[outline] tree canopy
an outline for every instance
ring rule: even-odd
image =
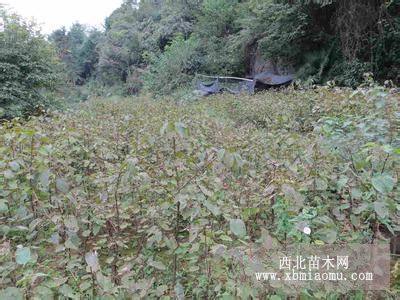
[[[298,79],[313,83],[324,83],[333,79],[338,85],[355,86],[361,82],[365,72],[372,72],[378,80],[391,80],[398,84],[400,65],[399,61],[400,33],[399,0],[388,1],[382,0],[270,0],[266,1],[256,0],[181,0],[177,1],[159,0],[144,0],[139,2],[127,0],[106,19],[104,33],[92,43],[89,51],[95,59],[91,60],[89,76],[95,76],[99,83],[109,85],[122,85],[126,92],[139,92],[143,86],[156,93],[170,92],[188,82],[196,72],[214,74],[248,76],[256,53],[267,60],[294,66]],[[71,66],[83,64],[74,58],[77,46],[81,50],[83,38],[74,38],[70,47]],[[77,24],[67,35],[71,38],[79,33]],[[80,71],[74,71],[82,77]]]
[[[0,32],[0,118],[9,118],[33,112],[38,106],[45,105],[47,101],[43,91],[44,89],[53,90],[58,82],[58,60],[56,54],[51,46],[37,30],[35,24],[29,23],[25,21],[16,15],[8,13],[0,7],[0,19],[3,23]]]
[[[322,84],[333,80],[337,85],[354,87],[361,83],[366,72],[372,73],[377,81],[391,80],[395,85],[400,83],[400,0],[244,0],[144,0],[140,1],[126,0],[104,21],[104,30],[93,29],[77,23],[68,29],[64,27],[53,32],[46,40],[37,30],[35,26],[26,22],[20,17],[2,12],[5,28],[0,34],[1,93],[0,98],[3,116],[10,117],[23,114],[31,110],[44,99],[43,92],[53,89],[57,76],[62,76],[71,88],[84,85],[90,86],[97,93],[114,89],[124,94],[136,94],[145,89],[155,94],[170,94],[177,90],[189,87],[196,73],[245,77],[254,76],[254,64],[261,59],[275,66],[283,66],[295,73],[298,80],[306,84]]]

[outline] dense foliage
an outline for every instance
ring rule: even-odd
[[[54,297],[77,299],[97,297],[106,298],[146,298],[249,299],[285,299],[284,292],[267,286],[258,289],[254,284],[253,274],[231,255],[229,250],[249,247],[267,240],[286,245],[300,242],[308,244],[369,243],[387,239],[400,230],[400,209],[399,170],[400,154],[398,97],[379,87],[361,88],[355,92],[322,87],[317,90],[269,92],[252,97],[219,96],[199,102],[178,105],[171,101],[156,102],[146,98],[93,100],[83,105],[79,111],[47,117],[35,117],[23,124],[13,121],[0,126],[0,231],[3,238],[0,245],[0,298],[5,299],[50,299]],[[392,269],[392,289],[368,297],[393,297],[400,286],[400,266],[398,262]],[[336,292],[305,290],[299,291],[304,299],[340,299]],[[306,222],[311,229],[311,235],[304,235],[297,225]],[[362,292],[347,293],[348,299],[363,299]]]
[[[249,261],[253,245],[347,245],[353,243],[371,244],[391,241],[399,253],[400,211],[399,167],[400,157],[400,118],[398,89],[390,87],[400,81],[400,0],[127,0],[105,20],[103,32],[78,24],[57,30],[46,39],[29,23],[0,9],[0,163],[0,299],[123,299],[127,298],[194,299],[286,299],[288,295],[279,287],[256,283]],[[303,84],[280,91],[270,91],[253,95],[221,95],[196,101],[198,95],[174,92],[189,88],[197,73],[251,76],[257,60],[272,66],[296,70],[297,77]],[[313,288],[296,291],[302,299],[364,299],[397,298],[400,290],[400,261],[393,255],[390,289],[368,294],[362,291],[352,291],[343,296],[339,292]],[[48,95],[57,87],[59,102],[69,98],[90,100],[73,110],[63,112],[43,111],[57,99]],[[138,97],[95,97],[116,94],[136,94],[144,92]],[[340,88],[336,85],[350,86],[358,89]],[[306,234],[302,229],[305,225],[311,231]],[[377,85],[372,77],[386,84]],[[61,77],[65,85],[57,85]],[[313,83],[328,83],[318,87]],[[11,118],[26,115],[30,118]]]
[[[0,105],[0,119],[14,117],[32,113],[44,106],[48,105],[49,100],[43,92],[45,90],[49,91],[54,89],[58,81],[58,63],[56,54],[50,45],[45,39],[37,30],[35,24],[28,23],[16,15],[10,15],[0,7]]]
[[[400,0],[312,0],[308,1],[302,0],[194,0],[164,1],[146,0],[138,1],[126,0],[106,21],[104,35],[95,41],[98,45],[94,48],[99,61],[92,60],[90,75],[95,74],[100,85],[121,86],[125,93],[137,93],[144,87],[155,93],[166,93],[187,86],[196,72],[210,74],[246,76],[252,73],[251,67],[255,57],[259,56],[273,64],[295,70],[298,79],[307,83],[323,83],[334,80],[338,85],[355,87],[361,82],[364,73],[372,72],[378,81],[392,80],[396,85],[400,81]],[[81,47],[82,39],[70,47],[72,58],[76,46]],[[77,28],[73,28],[68,35],[73,35]],[[75,66],[77,60],[72,60],[71,67]]]
[[[333,80],[337,85],[356,87],[362,82],[364,73],[371,72],[380,83],[398,84],[400,79],[400,0],[264,0],[181,0],[177,1],[165,0],[126,0],[105,21],[103,31],[92,29],[77,23],[68,29],[60,28],[50,35],[47,42],[34,26],[15,15],[10,16],[2,8],[1,13],[6,28],[0,34],[0,61],[2,70],[0,74],[0,101],[1,115],[6,118],[30,114],[40,106],[48,107],[52,97],[45,97],[46,93],[55,87],[56,77],[60,77],[65,84],[59,91],[61,101],[69,102],[73,99],[86,100],[90,95],[127,94],[137,94],[144,90],[157,94],[169,94],[190,87],[196,73],[214,75],[253,76],[255,72],[254,65],[262,59],[264,63],[278,69],[296,73],[297,80],[306,85],[323,84]],[[54,47],[63,66],[58,66],[52,47]]]
[[[72,25],[71,29],[68,32],[64,27],[55,31],[50,35],[49,39],[56,47],[59,57],[64,63],[65,70],[67,74],[67,78],[70,83],[81,85],[92,76],[95,76],[95,69],[98,63],[98,56],[97,46],[101,38],[101,32],[95,29],[89,30],[80,24],[78,23]]]

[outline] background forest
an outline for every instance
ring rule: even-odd
[[[0,7],[0,300],[47,299],[211,299],[328,300],[400,299],[400,106],[398,86],[400,82],[400,0],[149,0],[133,1],[126,1],[105,20],[103,31],[79,25],[59,29],[47,36],[40,33],[37,25]],[[355,244],[383,244],[392,248],[384,254],[391,266],[379,263],[372,271],[388,278],[380,291],[370,291],[370,281],[355,287],[350,280],[339,288],[314,281],[300,288],[275,281],[259,281],[255,279],[254,248],[268,254],[270,250],[302,245],[344,248]],[[296,73],[296,83],[285,88],[265,90],[252,94],[221,94],[201,98],[192,91],[198,74],[252,77],[259,61],[290,68]]]
[[[244,77],[250,75],[252,61],[256,54],[271,61],[293,66],[298,80],[307,84],[322,84],[332,80],[338,85],[355,87],[362,81],[364,73],[371,72],[378,81],[390,80],[397,85],[400,79],[400,0],[271,0],[267,1],[253,0],[244,1],[232,0],[145,0],[141,1],[127,0],[106,19],[104,31],[87,28],[80,24],[75,24],[68,30],[62,28],[52,33],[47,40],[37,31],[35,26],[2,10],[5,28],[0,34],[0,58],[2,71],[0,75],[0,101],[3,115],[7,117],[19,115],[25,111],[33,111],[36,104],[47,105],[49,99],[45,97],[44,90],[61,89],[64,93],[73,87],[85,85],[85,89],[78,89],[84,99],[89,94],[135,94],[145,89],[155,94],[167,94],[188,87],[196,73],[216,75],[231,75]],[[31,99],[26,103],[27,94]],[[21,44],[30,45],[22,48]]]

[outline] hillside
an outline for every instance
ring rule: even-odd
[[[122,97],[147,93],[163,97],[192,89],[198,75],[235,77],[257,79],[278,76],[292,80],[304,87],[316,85],[333,85],[355,88],[363,83],[366,72],[382,85],[394,87],[400,85],[400,0],[173,0],[113,0],[116,8],[102,21],[102,28],[94,28],[77,22],[56,28],[48,35],[42,35],[39,24],[15,13],[0,3],[0,120],[29,116],[43,109],[61,109],[73,102],[87,99],[92,95],[103,97],[118,95]],[[92,5],[94,11],[87,11],[79,7],[70,9],[99,18],[96,4],[85,3],[85,7]],[[54,12],[48,11],[44,14],[51,17]],[[67,16],[75,21],[74,16]]]
[[[257,288],[251,274],[247,274],[229,253],[229,249],[245,247],[268,240],[281,245],[300,243],[319,244],[375,243],[389,239],[400,231],[400,190],[398,185],[400,152],[399,121],[399,96],[379,87],[372,86],[355,91],[324,87],[313,90],[289,90],[246,96],[221,95],[193,102],[176,103],[173,99],[156,101],[147,96],[124,98],[92,99],[73,111],[32,118],[26,122],[15,120],[0,125],[0,232],[4,238],[0,246],[0,299],[21,299],[25,297],[38,299],[69,298],[154,298],[245,299],[251,295],[257,299],[285,299],[284,293],[269,286]],[[400,264],[393,255],[391,289],[373,296],[395,297],[400,288]],[[338,299],[340,293],[302,290],[303,299]],[[348,292],[347,298],[362,299],[363,292]],[[307,234],[303,229],[305,225],[311,230]]]

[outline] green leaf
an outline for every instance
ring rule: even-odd
[[[210,252],[214,255],[217,256],[222,256],[225,252],[227,248],[225,245],[219,244],[217,244],[212,247]]]
[[[207,188],[200,184],[198,185],[201,191],[204,195],[208,197],[212,197],[213,195],[213,193],[207,189]]]
[[[39,180],[41,184],[44,187],[42,188],[48,189],[49,187],[49,180],[50,176],[50,172],[48,169],[40,173],[39,178]]]
[[[113,284],[110,278],[106,276],[104,276],[101,272],[97,272],[96,275],[96,277],[97,281],[102,289],[106,292],[111,292],[113,288]]]
[[[12,171],[17,172],[20,170],[20,164],[16,161],[11,161],[9,164],[10,167]]]
[[[383,194],[388,193],[392,191],[394,187],[395,181],[390,175],[386,174],[383,174],[373,177],[371,181],[374,188],[378,191]]]
[[[34,136],[36,132],[34,129],[26,129],[22,131],[24,134],[30,137]]]
[[[150,260],[148,263],[149,266],[154,267],[154,268],[162,271],[166,270],[166,266],[161,262]]]
[[[303,207],[304,201],[305,199],[303,195],[298,192],[291,186],[287,184],[284,184],[282,187],[282,191],[283,191],[286,198],[291,201],[292,207],[294,211],[298,211]]]
[[[5,300],[23,300],[24,298],[23,292],[19,289],[15,287],[8,287],[5,289],[0,291],[0,299]]]
[[[80,239],[77,234],[73,234],[66,240],[65,244],[64,244],[67,249],[79,250],[79,247],[81,243]]]
[[[385,218],[389,215],[389,211],[387,205],[383,202],[379,201],[375,201],[377,202],[374,202],[374,209],[377,215],[381,218]]]
[[[8,211],[7,201],[4,199],[0,199],[0,213],[4,213]]]
[[[352,208],[352,212],[357,215],[362,213],[363,212],[367,209],[368,209],[369,205],[366,203],[361,203],[359,206],[355,207]]]
[[[100,267],[97,254],[96,252],[89,252],[85,254],[85,260],[87,264],[91,269],[92,272],[96,272],[101,269],[100,268]]]
[[[244,237],[246,234],[246,228],[244,222],[240,219],[230,219],[230,229],[236,236],[240,237]]]
[[[38,286],[34,291],[34,295],[33,299],[36,300],[50,300],[54,299],[54,295],[51,289],[45,286]]]
[[[5,170],[3,174],[6,179],[11,179],[15,177],[14,171],[13,173],[11,170]]]
[[[58,178],[56,181],[56,186],[57,190],[62,191],[60,192],[67,193],[69,190],[69,186],[67,182],[63,179],[62,178]]]
[[[162,286],[158,286],[156,290],[156,294],[158,298],[159,297],[163,295],[164,295],[164,293],[168,290],[168,286],[166,285],[160,285]]]
[[[181,123],[182,122],[179,122],[175,123],[175,130],[179,135],[181,138],[186,137],[187,137],[189,133],[188,129],[185,124]]]
[[[328,188],[328,184],[325,179],[320,178],[316,178],[318,179],[315,179],[315,185],[317,190],[320,191],[324,191]]]
[[[346,185],[348,182],[349,178],[345,176],[342,175],[342,177],[341,175],[337,183],[338,189],[338,190],[342,190]]]
[[[84,291],[85,291],[92,287],[92,282],[90,281],[82,281],[84,282],[80,283],[79,287],[81,292]]]
[[[336,241],[337,237],[337,232],[335,229],[331,229],[325,228],[327,229],[322,229],[317,231],[315,235],[321,240],[329,244],[333,244]]]
[[[182,285],[179,281],[176,283],[176,287],[175,285],[174,289],[176,297],[176,299],[181,300],[185,299],[184,287]]]
[[[77,299],[77,297],[74,292],[72,288],[69,285],[65,284],[61,286],[58,291],[59,291],[60,294],[68,298],[75,299]]]
[[[31,251],[29,247],[19,247],[16,252],[16,262],[21,265],[24,265],[30,261],[31,257]]]
[[[351,191],[351,195],[352,199],[361,199],[362,195],[362,191],[360,189],[356,188],[352,188]]]
[[[78,221],[75,216],[71,215],[70,215],[66,217],[64,221],[64,225],[67,226],[65,227],[71,231],[75,232],[79,231],[79,228]]]
[[[206,200],[204,201],[204,205],[213,215],[218,216],[222,213],[221,212],[218,206],[215,205]]]

